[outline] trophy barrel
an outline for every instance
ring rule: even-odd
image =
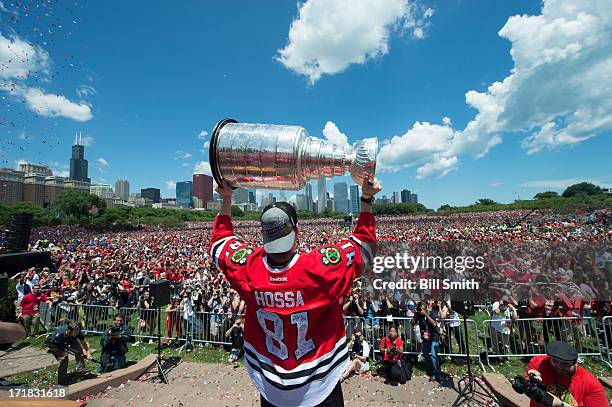
[[[216,183],[220,184],[223,179],[227,180],[233,187],[299,190],[304,187],[305,181],[302,176],[299,149],[308,136],[304,128],[296,126],[257,124],[239,123],[232,119],[224,119],[217,124],[212,134],[209,152],[209,157],[212,173]]]

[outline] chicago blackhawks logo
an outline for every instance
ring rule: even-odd
[[[235,251],[230,257],[230,261],[235,264],[243,265],[246,263],[248,256],[252,254],[253,253],[252,249],[248,247],[244,247]]]
[[[333,265],[338,264],[341,260],[341,256],[340,252],[337,248],[333,247],[325,247],[318,250],[323,256],[321,260],[324,265]]]

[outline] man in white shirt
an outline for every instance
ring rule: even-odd
[[[370,346],[363,337],[361,329],[356,328],[347,346],[350,352],[351,361],[342,374],[341,380],[345,380],[354,370],[358,374],[366,373],[369,369],[369,364],[368,359],[370,352]]]

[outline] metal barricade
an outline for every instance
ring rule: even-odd
[[[126,324],[131,328],[133,336],[139,341],[152,341],[157,339],[158,331],[158,309],[155,308],[143,309],[132,307],[123,307],[118,312],[119,315],[123,316],[124,322]],[[165,312],[162,308],[161,313],[161,328],[163,333],[163,326],[166,320],[165,316]],[[163,334],[162,336],[163,339],[167,339]]]
[[[479,357],[481,351],[478,339],[478,326],[475,321],[470,319],[466,320],[468,339],[465,338],[465,333],[463,324],[463,320],[453,319],[438,319],[440,338],[438,355],[443,357],[460,358],[467,358],[467,345],[469,342],[469,348],[470,358],[476,358],[482,367],[483,367]],[[380,347],[380,343],[381,339],[389,334],[389,330],[391,326],[395,326],[398,332],[398,336],[404,341],[404,354],[419,355],[422,351],[423,338],[418,326],[411,323],[412,318],[398,317],[391,318],[387,317],[378,317],[374,319],[379,323],[373,325],[379,328],[372,328],[372,344],[375,354],[381,352]]]
[[[53,307],[45,315],[49,324],[48,328],[54,328],[63,325],[69,320],[76,320],[81,322],[84,333],[90,333],[101,334],[109,330],[113,324],[113,319],[116,313],[115,307],[97,305],[65,303],[61,303]]]
[[[44,329],[48,331],[54,328],[52,319],[52,316],[54,309],[49,305],[45,302],[41,302],[39,305],[39,320]]]
[[[566,342],[575,348],[580,356],[598,356],[603,360],[599,336],[591,333],[596,332],[594,319],[590,317],[557,317],[553,318],[523,318],[515,321],[505,318],[490,319],[482,321],[484,338],[485,359],[488,366],[494,371],[491,360],[515,357],[529,357],[546,354],[544,345],[553,340]]]
[[[206,343],[224,345],[231,345],[230,339],[225,336],[226,333],[233,323],[234,321],[235,315],[225,313],[209,312],[196,312],[193,318],[192,339],[193,343]]]
[[[596,333],[600,339],[600,343],[604,343],[601,347],[602,355],[602,360],[608,364],[612,369],[612,353],[610,347],[612,344],[612,316],[605,316],[602,318],[596,318]]]

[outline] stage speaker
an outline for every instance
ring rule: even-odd
[[[149,288],[149,293],[152,298],[153,296],[153,307],[155,308],[165,306],[169,304],[171,300],[171,284],[169,280],[157,280],[150,283]]]
[[[33,215],[30,213],[19,213],[10,216],[5,234],[5,247],[7,253],[14,253],[27,252],[31,233]]]

